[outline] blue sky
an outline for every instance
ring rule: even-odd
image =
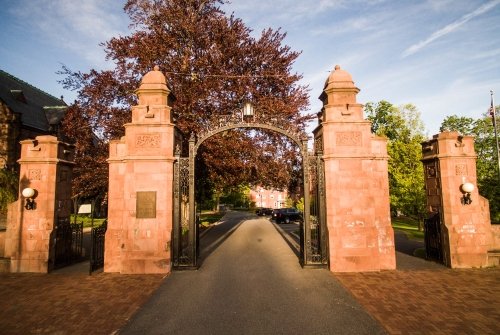
[[[429,135],[437,134],[441,121],[448,115],[478,117],[486,111],[490,102],[490,90],[495,91],[496,105],[500,104],[500,0],[288,0],[232,0],[232,4],[222,6],[227,13],[233,12],[259,35],[262,29],[269,27],[287,32],[285,43],[302,54],[294,65],[294,71],[305,75],[302,83],[310,86],[310,111],[315,113],[322,107],[318,99],[329,72],[337,64],[352,74],[355,83],[361,90],[357,101],[362,103],[386,100],[396,105],[411,103],[417,106]],[[63,95],[68,103],[74,99],[75,93],[64,90],[56,81],[62,78],[56,74],[63,64],[74,70],[87,71],[91,68],[109,68],[99,44],[113,36],[128,34],[128,18],[122,11],[124,1],[112,0],[0,0],[0,68],[56,96]]]

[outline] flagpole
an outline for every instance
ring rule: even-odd
[[[492,116],[493,120],[494,133],[496,142],[496,152],[498,164],[498,171],[499,183],[500,181],[500,151],[498,135],[497,131],[496,116],[496,110],[494,102],[494,94],[493,90],[490,90],[491,98],[491,110],[490,112]]]

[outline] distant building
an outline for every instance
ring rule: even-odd
[[[273,209],[286,207],[287,193],[286,191],[282,191],[271,189],[266,189],[259,186],[250,190],[249,198],[250,197],[250,202],[254,202],[256,207],[271,208]]]
[[[16,161],[20,158],[20,146],[19,141],[26,139],[34,138],[39,135],[52,135],[60,137],[60,133],[59,126],[66,112],[67,106],[62,98],[57,98],[27,83],[4,71],[0,70],[0,168],[17,169],[17,165]]]

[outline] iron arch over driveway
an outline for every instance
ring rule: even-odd
[[[296,143],[299,148],[302,148],[303,142],[309,140],[305,134],[301,137],[296,136],[298,135],[293,134],[286,130],[273,125],[262,123],[250,123],[246,123],[234,124],[223,126],[208,132],[202,134],[202,137],[199,136],[194,149],[196,153],[203,142],[209,138],[217,134],[228,130],[242,128],[266,129],[269,130],[274,131],[286,136]]]
[[[300,261],[303,266],[325,266],[328,261],[326,242],[326,231],[324,197],[324,182],[321,153],[309,153],[308,148],[308,138],[306,134],[291,127],[285,128],[280,125],[286,123],[274,118],[266,118],[264,114],[246,119],[240,110],[229,116],[223,116],[208,123],[204,130],[197,134],[191,134],[189,141],[188,157],[181,157],[181,150],[176,150],[176,162],[174,166],[174,199],[172,253],[173,267],[178,269],[198,268],[199,245],[198,224],[196,219],[195,196],[195,158],[199,148],[209,138],[225,131],[242,128],[263,129],[273,131],[286,136],[300,148],[302,160],[304,200],[304,219],[300,231]],[[311,188],[314,193],[316,209],[311,217]],[[314,173],[311,179],[311,169]]]

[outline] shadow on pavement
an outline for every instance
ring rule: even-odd
[[[233,234],[244,221],[250,218],[249,215],[243,215],[245,216],[238,215],[234,217],[229,211],[218,223],[214,224],[210,229],[200,236],[200,255],[198,259],[198,264],[200,268],[203,264],[204,260],[208,258],[217,248]]]

